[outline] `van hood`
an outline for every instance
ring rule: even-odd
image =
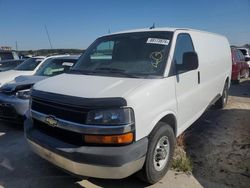
[[[10,70],[8,71],[0,72],[0,86],[4,85],[6,83],[11,81],[17,77],[17,76],[24,75],[32,75],[33,73],[33,71],[22,71],[14,70]]]
[[[38,90],[46,92],[64,95],[80,97],[85,98],[98,98],[119,97],[125,97],[129,93],[138,87],[145,83],[149,81],[148,79],[129,78],[119,77],[115,77],[97,76],[89,75],[67,74],[62,74],[57,76],[49,78],[40,82],[36,83],[33,87],[34,90]]]

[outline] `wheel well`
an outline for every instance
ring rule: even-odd
[[[175,135],[177,135],[177,128],[176,123],[177,125],[176,120],[176,119],[174,115],[173,114],[169,114],[165,116],[158,122],[163,122],[168,124],[169,125],[170,125],[173,130]]]

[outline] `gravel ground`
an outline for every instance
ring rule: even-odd
[[[162,181],[150,187],[163,188],[194,188],[202,187],[211,188],[234,187],[249,187],[250,183],[250,117],[250,79],[245,81],[238,85],[232,86],[230,90],[230,96],[227,108],[223,110],[219,110],[211,109],[207,112],[186,131],[186,149],[192,160],[194,168],[193,175],[180,174],[173,171],[169,171]],[[65,173],[33,153],[29,148],[24,138],[21,126],[0,122],[0,187],[12,188],[33,187],[89,187],[118,187],[123,188],[127,187],[131,188],[146,187],[148,186],[139,181],[134,176],[121,180],[103,180],[91,178],[87,180],[80,180],[72,176]]]
[[[240,85],[232,85],[230,89],[230,96],[226,108],[222,110],[211,109],[208,111],[186,131],[186,149],[193,162],[193,173],[196,178],[202,182],[202,180],[215,182],[230,187],[245,188],[250,187],[250,79],[242,81]]]

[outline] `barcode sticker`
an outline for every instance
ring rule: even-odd
[[[169,40],[167,39],[153,38],[148,38],[147,43],[155,44],[168,45],[169,44]]]

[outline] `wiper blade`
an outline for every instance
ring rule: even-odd
[[[97,68],[94,70],[102,70],[106,71],[104,70],[110,71],[123,72],[124,72],[126,71],[122,69],[112,68],[106,67],[102,67],[104,68]]]
[[[72,69],[69,71],[67,72],[70,73],[81,74],[92,75],[96,72],[92,71],[82,70],[76,69]]]
[[[91,75],[95,75],[97,73],[110,73],[117,74],[128,77],[133,78],[141,78],[141,76],[138,76],[134,74],[123,72],[125,71],[121,69],[111,68],[96,68],[98,69],[90,70],[83,70],[75,69],[71,69],[68,73],[78,74]]]
[[[101,71],[99,72],[107,71],[108,73],[112,73],[121,75],[132,78],[139,78],[141,77],[130,73],[126,73],[125,70],[113,68],[98,68],[94,70],[97,72],[98,70],[98,72]]]

